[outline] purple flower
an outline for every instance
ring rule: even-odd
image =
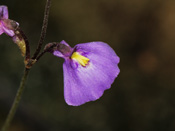
[[[62,41],[56,46],[52,52],[55,56],[61,57],[65,59],[65,61],[63,65],[64,77],[64,94],[65,100],[69,106],[70,105],[77,106],[83,104],[87,102],[96,100],[100,98],[103,94],[105,90],[110,88],[115,79],[118,75],[120,71],[118,64],[120,60],[119,58],[114,51],[110,46],[103,42],[93,42],[78,44],[73,48],[72,48],[64,41]]]
[[[14,29],[15,30],[18,26],[19,24],[16,22],[12,20],[8,19],[8,10],[7,6],[1,5],[0,8],[0,36],[3,32],[4,33],[12,37],[15,35]]]

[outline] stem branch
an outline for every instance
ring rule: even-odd
[[[47,0],[45,8],[44,17],[42,28],[40,37],[37,48],[32,58],[33,59],[35,59],[38,55],[40,51],[46,35],[46,33],[48,22],[49,13],[51,0]]]

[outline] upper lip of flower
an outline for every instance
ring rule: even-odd
[[[8,19],[8,10],[7,6],[1,5],[0,8],[0,20],[3,19]]]
[[[57,49],[59,51],[65,56],[63,57],[71,57],[72,53],[73,52],[71,47],[63,44],[58,44]]]
[[[0,16],[0,20],[3,19],[4,14],[3,16],[3,9],[2,12]]]

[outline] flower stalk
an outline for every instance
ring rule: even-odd
[[[32,58],[32,59],[36,59],[36,58],[40,52],[41,48],[45,38],[46,34],[46,33],[48,22],[49,13],[51,0],[47,0],[45,8],[44,16],[42,28],[40,37],[37,48]]]
[[[25,86],[28,74],[30,70],[25,68],[24,73],[22,77],[20,85],[14,100],[13,104],[11,108],[4,124],[1,131],[7,131],[8,128],[15,114],[20,101],[23,93],[24,91]]]

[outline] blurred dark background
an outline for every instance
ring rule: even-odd
[[[37,64],[33,66],[28,78],[28,82],[21,102],[9,131],[71,131],[164,131],[174,131],[175,129],[175,31],[175,0],[78,0],[52,0],[47,35],[45,40],[45,44],[55,41],[59,42],[63,40],[67,41],[72,47],[79,43],[94,41],[103,41],[109,44],[115,51],[121,59],[119,66],[121,71],[118,77],[112,85],[110,90],[105,91],[104,95],[98,100],[94,102],[90,102],[78,107],[69,106],[65,103],[63,93],[63,74],[62,65],[65,60],[53,56],[49,54],[44,55]],[[10,108],[19,85],[23,70],[23,59],[17,46],[12,42],[10,38],[4,34],[0,36],[0,125],[1,127]],[[42,24],[45,4],[45,0],[1,0],[0,5],[8,5],[10,18],[19,22],[20,26],[27,36],[29,40],[31,48],[31,52],[33,53],[39,38]]]

